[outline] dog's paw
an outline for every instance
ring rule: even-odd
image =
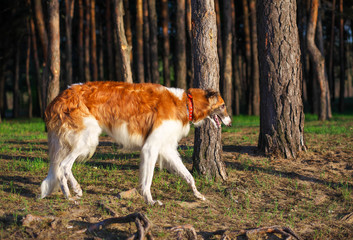
[[[200,199],[200,200],[204,201],[207,199],[204,197],[205,196],[198,192],[194,194],[196,198]]]
[[[162,206],[163,204],[161,201],[157,200],[155,201],[153,200],[147,203],[152,206]]]

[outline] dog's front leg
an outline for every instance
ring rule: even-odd
[[[150,188],[151,188],[155,165],[157,161],[158,155],[158,148],[154,147],[150,144],[145,144],[141,151],[140,175],[139,178],[139,185],[141,193],[145,200],[148,204],[153,205],[157,203],[158,205],[162,205],[163,204],[159,201],[154,201],[152,197]]]

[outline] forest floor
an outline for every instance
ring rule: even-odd
[[[136,196],[119,199],[118,194],[138,187],[139,153],[122,151],[107,136],[103,136],[95,154],[92,159],[84,163],[76,163],[73,168],[73,173],[83,189],[83,197],[76,201],[67,201],[60,192],[43,199],[36,199],[40,193],[40,183],[46,177],[48,169],[47,142],[43,123],[40,119],[28,120],[13,120],[3,121],[0,125],[0,239],[123,239],[136,232],[135,224],[115,224],[93,231],[87,231],[87,227],[92,224],[114,216],[124,216],[137,212],[144,213],[152,223],[151,233],[155,239],[175,239],[177,232],[170,230],[176,226],[190,224],[196,231],[198,239],[220,239],[225,231],[236,233],[240,230],[263,227],[277,226],[290,228],[303,239],[353,239],[353,115],[335,115],[331,121],[324,122],[316,121],[314,116],[307,115],[305,126],[305,137],[308,150],[295,160],[269,158],[258,152],[256,148],[259,128],[259,119],[255,117],[234,117],[233,128],[223,128],[222,138],[223,144],[223,159],[226,165],[229,178],[227,182],[214,181],[194,174],[198,190],[207,197],[207,201],[197,201],[186,183],[180,178],[167,172],[156,169],[152,186],[152,194],[155,199],[163,202],[164,206],[148,206],[140,196]],[[191,134],[180,142],[179,151],[188,170],[192,169],[193,130]],[[262,239],[267,239],[270,235],[264,235]]]

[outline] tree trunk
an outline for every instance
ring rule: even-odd
[[[16,45],[15,53],[14,70],[14,82],[13,101],[13,116],[14,118],[18,118],[19,116],[20,100],[20,96],[21,96],[19,84],[20,78],[20,39],[18,39]]]
[[[343,9],[343,0],[340,0],[339,3],[340,22],[339,27],[340,25],[340,35],[339,33],[340,39],[340,85],[339,104],[339,111],[342,112],[344,111],[344,98],[345,78],[345,61],[344,42],[344,28]]]
[[[187,36],[187,40],[188,38],[187,45],[187,70],[187,79],[188,85],[190,88],[193,87],[194,77],[194,68],[193,64],[192,47],[192,31],[191,12],[191,0],[186,0],[186,16]]]
[[[47,95],[47,99],[46,104],[48,104],[59,94],[60,88],[60,29],[60,25],[59,4],[59,0],[51,0],[48,5],[49,27],[49,46],[47,70],[48,76]]]
[[[245,40],[244,38],[245,44],[245,51],[246,69],[246,73],[245,71],[246,76],[245,83],[246,81],[246,86],[247,104],[248,108],[247,109],[249,115],[251,115],[253,111],[252,110],[252,90],[253,88],[251,78],[251,44],[250,29],[249,16],[248,1],[246,0],[242,0],[244,17],[244,28]]]
[[[141,83],[145,82],[144,77],[144,60],[143,41],[143,1],[141,0],[137,0],[136,4],[137,9],[136,24],[136,31],[137,51],[137,58],[136,62],[137,70],[137,80],[140,84]]]
[[[195,79],[195,86],[204,89],[213,88],[211,89],[219,90],[219,63],[217,51],[217,31],[216,18],[214,6],[214,2],[211,0],[192,0],[192,21],[194,24],[192,31],[193,39],[193,48]],[[203,126],[195,129],[195,142],[193,156],[193,169],[198,172],[211,178],[227,180],[227,175],[224,164],[221,158],[222,149],[221,138],[221,129],[216,129],[208,119]]]
[[[65,78],[67,86],[71,85],[73,81],[72,78],[72,29],[72,22],[74,10],[74,0],[65,0],[65,20],[66,42],[65,46],[66,58],[65,64],[66,76]]]
[[[130,52],[131,50],[127,42],[125,34],[123,15],[124,8],[123,7],[123,0],[114,0],[114,4],[115,24],[117,33],[118,45],[118,53],[120,60],[121,66],[121,73],[123,77],[124,82],[127,82],[132,83],[132,77],[130,61]]]
[[[130,5],[130,1],[128,0],[124,0],[125,15],[124,16],[125,29],[126,37],[128,43],[131,49],[132,49],[132,39],[131,22]],[[133,55],[131,50],[130,55],[130,63],[132,66],[133,60]]]
[[[41,109],[39,109],[41,117],[43,117],[42,113],[43,113],[42,94],[42,90],[41,85],[42,87],[42,81],[40,64],[38,55],[37,38],[36,40],[35,27],[34,22],[32,17],[30,18],[31,38],[33,52],[33,56],[36,72],[36,82],[38,98],[39,108]]]
[[[259,70],[258,55],[257,38],[257,34],[256,13],[256,0],[250,0],[250,10],[251,26],[252,42],[251,40],[252,48],[251,46],[252,52],[252,105],[252,114],[256,116],[260,116],[260,99],[259,78]]]
[[[234,85],[233,89],[234,95],[233,99],[234,103],[234,108],[233,114],[235,115],[239,115],[240,113],[240,92],[241,88],[240,79],[240,70],[238,67],[239,56],[237,56],[237,51],[236,30],[236,16],[235,5],[234,1],[231,1],[232,21],[232,33],[233,37],[232,50],[232,65],[234,80]]]
[[[83,36],[84,30],[84,13],[83,0],[78,0],[78,47],[78,82],[83,82],[85,79],[85,52]]]
[[[217,33],[217,49],[219,61],[220,68],[222,69],[223,62],[223,51],[222,36],[221,19],[221,14],[219,0],[214,0],[215,10],[216,15]]]
[[[92,79],[93,81],[97,81],[98,79],[98,74],[97,55],[97,49],[96,30],[96,26],[95,7],[95,0],[91,0],[90,10],[91,10],[90,16],[91,24],[91,56],[92,74]]]
[[[27,38],[27,42],[26,61],[25,67],[26,83],[28,95],[28,117],[31,119],[33,116],[33,103],[31,86],[30,79],[30,72],[29,74],[30,68],[30,58],[31,46],[31,42],[30,25],[28,20],[27,25],[27,29],[28,33]]]
[[[43,67],[45,67],[47,59],[48,51],[48,40],[47,33],[45,28],[45,24],[43,12],[42,7],[41,0],[34,0],[34,5],[35,17],[37,26],[37,30],[39,34],[39,39],[42,46],[43,54]]]
[[[223,35],[223,63],[221,66],[222,70],[223,88],[223,98],[225,102],[227,109],[229,115],[232,116],[232,59],[232,24],[233,26],[232,17],[232,5],[231,1],[223,1],[223,15],[224,19],[223,24],[224,22]]]
[[[318,10],[319,0],[313,0],[312,2],[310,18],[308,23],[307,36],[307,47],[311,58],[313,62],[313,69],[317,77],[320,90],[320,99],[319,120],[328,120],[327,108],[328,110],[328,104],[326,98],[327,92],[326,85],[327,79],[326,81],[325,68],[325,59],[318,48],[315,43],[315,33],[317,24]]]
[[[157,20],[156,5],[156,1],[154,0],[148,0],[148,5],[150,33],[150,54],[151,74],[152,82],[155,83],[160,83],[159,74],[158,51],[158,29]]]
[[[328,75],[330,88],[331,98],[333,102],[335,98],[335,81],[334,72],[333,57],[335,45],[335,18],[336,0],[332,0],[332,6],[331,25],[330,41],[329,58]]]
[[[98,27],[99,31],[98,40],[98,72],[99,80],[106,80],[105,76],[104,63],[104,45],[103,26],[103,20],[101,16],[98,21]]]
[[[109,80],[113,80],[114,78],[114,71],[113,62],[114,64],[113,55],[113,46],[112,31],[111,20],[112,22],[111,11],[111,0],[106,0],[106,12],[105,16],[106,26],[106,34],[107,48],[108,72],[107,70]]]
[[[151,82],[151,63],[150,44],[151,46],[150,39],[150,30],[149,15],[148,4],[148,0],[143,0],[143,10],[144,14],[143,23],[143,31],[144,45],[143,43],[144,49],[144,62],[145,78],[145,82]]]
[[[289,158],[296,158],[299,153],[306,150],[304,138],[304,116],[302,98],[302,76],[301,57],[298,30],[296,20],[296,13],[297,9],[296,0],[290,0],[283,4],[283,1],[257,1],[258,39],[261,87],[260,88],[260,130],[258,148],[268,154],[273,154]]]
[[[168,1],[166,0],[162,0],[161,6],[162,8],[162,26],[163,46],[163,50],[162,54],[163,62],[163,71],[164,85],[168,87],[170,87],[171,86],[170,77],[169,60],[170,50],[169,36],[168,29],[169,20],[168,11]]]
[[[90,18],[90,11],[91,9],[90,4],[90,0],[85,0],[85,20],[84,39],[84,67],[85,81],[87,82],[91,81],[90,62]]]
[[[175,49],[176,57],[175,72],[176,86],[179,88],[183,89],[187,89],[186,74],[187,74],[186,55],[186,40],[185,9],[185,0],[178,0],[177,2],[176,19],[176,51]]]

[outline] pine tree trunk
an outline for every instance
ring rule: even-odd
[[[234,102],[233,115],[239,115],[240,113],[240,92],[241,88],[240,79],[240,70],[238,66],[239,65],[238,63],[240,56],[237,56],[237,49],[236,28],[236,17],[235,4],[233,0],[231,4],[232,18],[232,33],[233,37],[232,50],[232,56],[233,54],[232,60],[232,64],[234,83],[233,89],[234,95]]]
[[[28,97],[28,117],[31,119],[33,116],[33,103],[31,86],[30,79],[30,72],[29,74],[30,68],[30,61],[31,43],[31,38],[29,22],[27,22],[27,31],[28,33],[27,38],[27,42],[26,61],[25,68],[26,82]]]
[[[85,0],[85,20],[84,39],[84,67],[85,81],[87,82],[91,81],[90,62],[90,18],[90,0]]]
[[[158,29],[157,20],[156,5],[156,1],[154,0],[148,0],[149,21],[150,33],[150,54],[151,74],[152,82],[155,83],[160,83],[159,74],[158,51]]]
[[[229,116],[232,116],[232,59],[232,8],[231,1],[223,1],[223,15],[224,19],[223,24],[224,22],[223,35],[223,65],[221,65],[222,69],[223,89],[223,98],[225,102]]]
[[[60,27],[59,3],[59,0],[51,0],[48,5],[49,27],[49,39],[48,37],[49,46],[47,70],[48,76],[47,95],[47,99],[46,104],[48,104],[59,94],[60,86]]]
[[[187,36],[187,79],[188,85],[190,88],[193,87],[194,77],[194,68],[193,64],[192,47],[192,31],[191,12],[191,0],[186,0],[186,16]]]
[[[339,33],[340,39],[340,85],[339,104],[339,111],[342,112],[344,111],[344,102],[345,74],[345,61],[344,42],[344,28],[343,9],[343,0],[340,0],[339,4],[340,22],[339,27],[340,25],[340,31],[339,29],[340,35]]]
[[[221,18],[221,14],[219,0],[214,0],[215,10],[216,15],[217,33],[217,49],[219,61],[220,68],[222,69],[223,63],[223,50],[222,35]]]
[[[14,118],[18,118],[19,117],[20,107],[20,94],[21,96],[19,84],[20,78],[20,41],[18,38],[16,45],[15,51],[14,72],[14,81],[13,100],[13,116]]]
[[[124,10],[123,5],[123,0],[114,0],[115,18],[115,25],[117,30],[118,48],[118,54],[120,59],[121,67],[121,71],[123,78],[124,82],[127,82],[132,83],[132,75],[130,61],[130,53],[131,49],[130,49],[126,39],[124,26],[123,13]]]
[[[257,5],[258,33],[260,73],[260,106],[260,130],[258,148],[268,154],[272,154],[282,156],[286,158],[296,158],[299,153],[306,150],[304,138],[304,116],[302,98],[302,78],[301,55],[298,30],[296,20],[296,15],[297,7],[296,0],[290,0],[283,4],[283,1],[258,1]]]
[[[245,44],[245,57],[246,63],[245,61],[246,66],[246,70],[245,74],[246,78],[245,84],[246,82],[247,107],[248,105],[247,111],[249,115],[251,115],[253,111],[252,110],[252,90],[253,88],[251,78],[251,43],[250,28],[249,17],[248,0],[242,0],[244,17],[244,28],[245,40],[244,38]]]
[[[85,79],[85,57],[84,59],[85,53],[84,42],[83,38],[84,28],[84,13],[83,0],[78,0],[78,47],[78,82],[83,82]]]
[[[73,81],[72,78],[72,27],[72,22],[74,10],[74,0],[65,0],[65,20],[66,42],[65,46],[66,58],[65,65],[66,75],[65,79],[66,83],[67,86],[71,85]]]
[[[43,12],[42,7],[41,0],[34,0],[34,6],[35,16],[37,28],[37,30],[39,34],[39,39],[42,46],[43,56],[43,66],[47,65],[46,64],[48,53],[48,41],[47,32],[45,28],[45,24]]]
[[[108,78],[109,80],[113,80],[114,78],[114,67],[113,62],[114,64],[113,55],[113,46],[112,31],[111,20],[112,22],[111,11],[111,0],[106,0],[106,13],[105,17],[106,25],[106,37],[107,51],[108,69],[107,74],[108,72]]]
[[[91,24],[91,56],[92,74],[92,79],[93,81],[97,81],[98,79],[98,74],[97,55],[97,49],[96,30],[96,26],[95,7],[95,0],[91,0],[91,7],[90,5],[91,12],[90,16]]]
[[[124,5],[125,13],[124,17],[125,29],[126,38],[129,45],[132,50],[132,39],[131,22],[130,4],[130,1],[128,0],[124,0]],[[131,50],[130,55],[130,63],[132,67],[133,61],[133,55]]]
[[[307,35],[307,39],[308,47],[309,54],[313,62],[313,69],[315,72],[318,81],[320,92],[320,99],[319,120],[327,120],[329,116],[328,117],[327,111],[328,107],[328,103],[326,98],[328,89],[326,89],[326,83],[327,81],[325,73],[325,59],[318,48],[315,43],[315,34],[317,23],[318,14],[318,10],[319,0],[313,0],[312,2],[310,18],[308,24]]]
[[[137,0],[136,4],[137,9],[136,24],[136,29],[137,53],[137,57],[136,61],[137,67],[137,80],[140,84],[141,83],[145,82],[144,77],[144,60],[143,41],[143,1],[141,0]]]
[[[333,56],[335,45],[335,16],[336,4],[336,0],[332,0],[332,7],[331,24],[330,41],[329,58],[328,75],[330,88],[331,98],[333,102],[335,98],[335,80],[334,73]]]
[[[163,71],[164,85],[168,87],[170,87],[171,86],[170,77],[169,60],[170,50],[169,36],[168,29],[169,20],[168,11],[168,1],[166,0],[162,0],[162,11],[162,28],[163,44],[162,59],[163,57],[162,63],[163,61]]]
[[[143,33],[144,45],[143,43],[144,49],[144,64],[145,78],[145,82],[151,83],[151,59],[150,44],[151,46],[150,37],[150,28],[149,17],[148,0],[143,0],[143,11],[144,15],[143,20]]]
[[[187,76],[186,54],[186,40],[185,9],[185,0],[178,0],[177,2],[176,21],[176,47],[175,45],[176,50],[175,51],[176,55],[175,72],[176,86],[179,88],[183,89],[187,89],[186,74]]]
[[[98,25],[99,32],[98,39],[98,72],[99,80],[106,80],[104,72],[105,71],[104,68],[104,44],[103,25],[103,19],[101,18],[99,18]]]
[[[252,36],[251,40],[252,48],[251,46],[252,54],[252,72],[251,76],[252,80],[252,114],[256,116],[260,116],[260,91],[259,86],[260,82],[259,77],[259,65],[258,60],[257,33],[256,12],[256,0],[250,0],[250,4],[251,32]]]
[[[216,18],[214,6],[214,2],[211,0],[192,0],[192,22],[195,24],[192,30],[193,36],[193,48],[195,79],[195,86],[203,89],[211,88],[219,91],[219,61],[217,51],[217,31]],[[201,174],[206,175],[207,177],[225,180],[227,179],[227,175],[224,164],[221,158],[222,149],[221,138],[221,129],[216,129],[210,121],[206,119],[206,123],[202,126],[195,129],[195,141],[193,157],[193,169]]]

